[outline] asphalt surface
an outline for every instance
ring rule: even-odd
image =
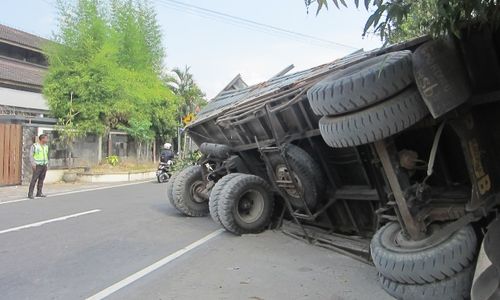
[[[109,299],[335,299],[390,299],[379,287],[374,268],[339,254],[292,239],[277,231],[269,231],[259,235],[235,236],[225,232],[217,234],[218,226],[209,218],[187,218],[179,215],[164,199],[165,185],[153,183],[139,184],[4,204],[0,204],[0,299],[84,299],[112,289]],[[182,249],[198,241],[197,248]],[[153,264],[163,259],[164,263],[151,269]],[[214,232],[212,239],[199,241]]]

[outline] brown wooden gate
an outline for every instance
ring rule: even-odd
[[[21,151],[22,143],[22,129],[21,125],[13,124],[0,124],[0,186],[21,184],[21,168],[22,164],[21,159],[22,155]]]

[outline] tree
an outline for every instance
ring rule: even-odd
[[[184,69],[176,68],[172,69],[173,75],[166,78],[166,83],[171,87],[175,94],[179,97],[181,102],[179,106],[179,117],[184,116],[189,113],[194,113],[197,107],[203,107],[206,103],[205,96],[194,80],[193,76],[190,72],[190,67],[186,66],[185,65]]]
[[[206,105],[207,101],[205,100],[205,96],[194,80],[193,76],[190,72],[190,67],[186,66],[183,68],[185,69],[175,68],[172,71],[173,74],[164,78],[165,83],[170,86],[178,98],[179,103],[177,113],[177,118],[179,126],[183,126],[182,121],[183,117],[191,113],[193,114],[197,112],[196,110],[201,108]],[[178,137],[178,149],[182,148],[181,141],[181,135],[179,132]],[[184,136],[184,146],[186,143],[186,136]]]
[[[79,113],[74,111],[73,104],[72,93],[69,100],[69,110],[67,114],[64,118],[59,119],[57,126],[57,130],[59,134],[59,142],[65,145],[66,151],[66,163],[67,166],[70,171],[73,166],[73,145],[76,139],[83,136],[84,134],[81,129],[78,125],[74,123],[74,119]]]
[[[46,44],[46,53],[49,60],[49,68],[44,85],[44,94],[54,115],[60,119],[61,127],[68,123],[68,112],[72,109],[75,113],[71,123],[83,132],[102,134],[112,129],[120,129],[127,132],[141,144],[151,140],[156,136],[171,134],[177,126],[175,120],[177,98],[168,86],[161,79],[164,51],[160,29],[153,6],[146,0],[112,0],[110,6],[99,0],[79,0],[74,4],[60,0],[58,4],[59,28],[54,38],[55,43]],[[71,107],[68,100],[73,95]]]
[[[364,0],[365,9],[374,11],[368,19],[363,30],[363,35],[367,34],[371,28],[383,40],[387,42],[396,42],[422,35],[429,34],[435,36],[441,36],[447,34],[453,34],[460,38],[461,30],[476,26],[491,26],[496,30],[500,24],[500,6],[497,0]],[[341,5],[347,7],[346,0],[305,0],[306,6],[310,7],[313,3],[317,3],[317,14],[323,8],[328,8],[328,3],[332,3],[339,9]],[[354,5],[359,8],[360,0],[354,0]]]

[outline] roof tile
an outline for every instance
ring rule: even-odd
[[[49,42],[47,39],[16,29],[0,24],[0,39],[8,41],[15,43],[19,45],[25,46],[36,49],[41,50],[44,43]]]
[[[27,85],[31,85],[41,89],[43,82],[43,77],[47,70],[46,68],[42,67],[32,64],[18,61],[4,57],[0,57],[0,80],[4,80],[9,81],[20,84]]]

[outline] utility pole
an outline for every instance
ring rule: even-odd
[[[181,129],[180,125],[177,129],[178,133],[177,143],[178,145],[177,149],[179,154],[181,154],[181,139],[182,131],[181,133]],[[180,118],[180,123],[178,124],[182,124],[182,115]]]

